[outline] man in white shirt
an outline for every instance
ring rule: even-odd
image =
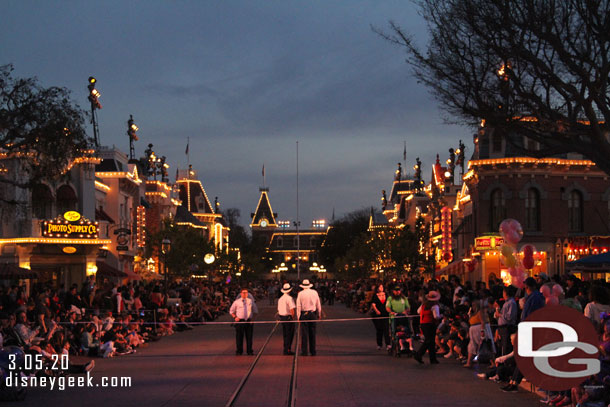
[[[278,301],[278,314],[281,321],[294,321],[296,307],[295,302],[291,295],[289,294],[292,289],[289,283],[285,283],[281,291],[283,294]],[[292,343],[294,335],[294,322],[282,322],[283,334],[283,342],[284,346],[283,355],[290,355],[294,354],[291,350]]]
[[[235,322],[236,334],[236,355],[240,355],[243,354],[243,346],[244,332],[246,339],[246,350],[248,355],[253,355],[252,343],[253,331],[253,325],[251,322],[254,316],[258,311],[256,304],[248,295],[248,288],[243,288],[240,293],[240,297],[234,301],[230,308],[230,314],[233,318]]]
[[[300,321],[311,321],[321,318],[322,312],[320,299],[318,294],[315,290],[311,289],[312,285],[306,278],[300,286],[303,290],[298,294],[296,303],[297,309],[297,314]],[[308,352],[308,342],[309,344],[309,352],[312,356],[316,355],[316,322],[301,322],[301,356],[307,356]]]

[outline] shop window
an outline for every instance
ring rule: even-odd
[[[316,245],[316,239],[315,237],[311,237],[310,240],[310,247],[315,247]]]
[[[525,201],[526,219],[525,225],[527,230],[536,231],[540,230],[540,195],[537,189],[533,188],[528,189]]]
[[[46,185],[39,184],[34,186],[32,192],[32,216],[39,219],[50,219],[52,216],[52,209],[53,199],[52,194],[50,190]]]
[[[492,151],[495,152],[501,152],[502,150],[502,135],[500,131],[497,130],[493,132],[492,139]]]
[[[279,248],[283,247],[283,238],[279,237],[277,240],[277,247]]]
[[[532,151],[536,151],[540,150],[540,143],[528,137],[524,137],[524,143],[526,150]]]
[[[295,237],[293,241],[293,247],[299,247],[299,241],[298,237]]]
[[[68,211],[73,211],[77,210],[78,200],[76,194],[74,190],[71,186],[67,185],[62,185],[57,191],[57,210],[60,215]]]
[[[494,190],[491,194],[491,198],[490,219],[490,231],[497,231],[501,222],[506,216],[506,210],[504,192],[499,188]]]
[[[581,192],[577,190],[571,190],[568,201],[568,222],[569,232],[583,232],[583,197]]]

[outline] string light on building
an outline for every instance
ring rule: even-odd
[[[146,211],[144,206],[140,205],[137,207],[136,216],[137,225],[136,236],[136,240],[138,247],[144,247],[146,240]]]
[[[452,247],[452,236],[451,223],[452,211],[450,207],[443,207],[441,211],[441,227],[442,235],[441,239],[442,255],[442,259],[448,263],[453,260]]]
[[[100,190],[104,192],[109,192],[111,188],[111,187],[99,181],[95,180],[95,187],[99,190]]]

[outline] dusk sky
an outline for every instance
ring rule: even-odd
[[[410,75],[403,50],[390,44],[371,31],[371,25],[386,29],[391,19],[413,34],[422,46],[427,42],[425,24],[409,1],[73,1],[51,2],[19,0],[2,2],[0,64],[14,64],[14,77],[36,76],[43,86],[64,86],[72,91],[72,99],[87,111],[87,77],[96,76],[103,109],[98,112],[101,143],[129,152],[126,121],[131,113],[139,128],[136,152],[139,157],[150,142],[158,155],[167,155],[172,181],[177,168],[187,168],[185,149],[190,136],[190,159],[211,200],[218,196],[222,209],[237,207],[242,211],[241,223],[247,225],[257,203],[263,163],[272,206],[281,220],[296,219],[296,144],[299,140],[300,220],[307,227],[314,218],[330,219],[334,208],[337,217],[354,210],[373,205],[380,208],[381,189],[389,190],[397,163],[402,161],[404,140],[407,144],[407,167],[411,173],[416,156],[421,158],[427,180],[437,152],[445,162],[450,147],[456,147],[459,139],[465,140],[468,158],[472,152],[472,128],[444,125],[443,113],[425,88]]]

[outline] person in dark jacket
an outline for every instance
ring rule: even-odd
[[[375,287],[373,296],[371,301],[370,312],[371,316],[375,318],[381,318],[372,320],[375,327],[376,333],[377,349],[381,349],[385,338],[385,343],[388,350],[391,348],[388,319],[389,314],[386,308],[386,303],[387,297],[382,283],[381,283]]]
[[[535,279],[529,276],[524,282],[525,288],[527,294],[521,317],[521,321],[523,321],[532,313],[537,310],[545,306],[545,301],[544,297],[538,288]]]

